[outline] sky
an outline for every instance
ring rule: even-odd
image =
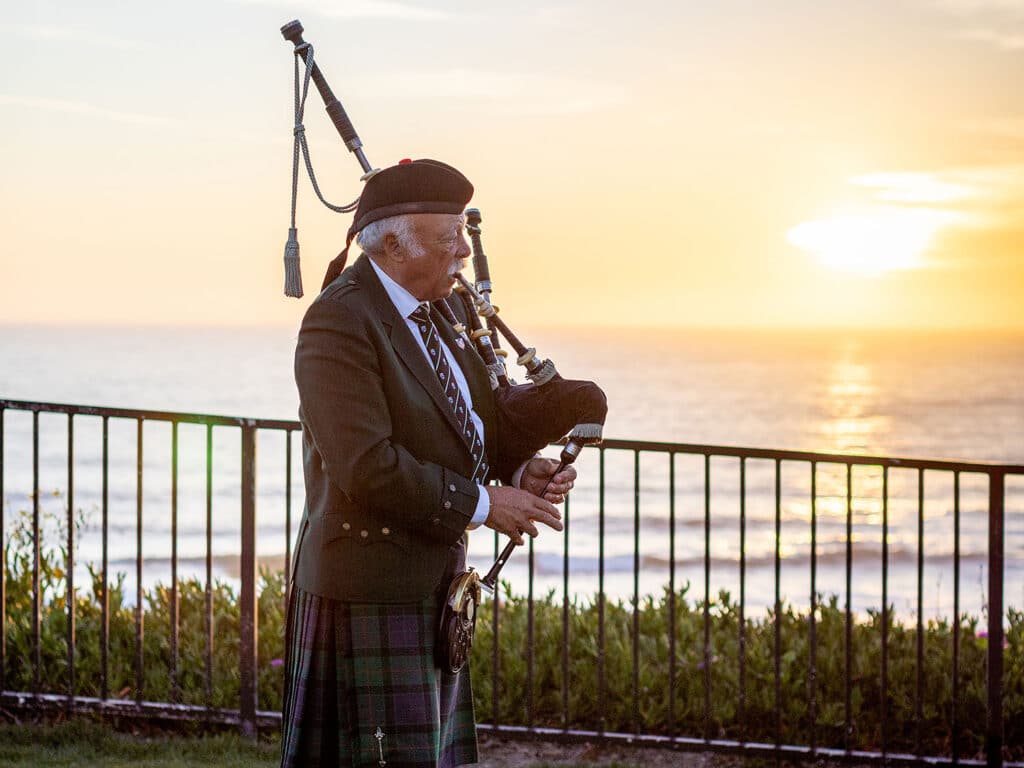
[[[474,182],[497,301],[510,325],[1024,329],[1024,3],[1019,0],[777,0],[773,2],[414,2],[410,0],[181,0],[175,3],[7,2],[0,17],[0,324],[297,326],[352,219],[321,207],[304,176],[300,181],[298,223],[306,297],[284,298],[282,257],[289,221],[293,112],[293,55],[278,28],[299,17],[328,81],[347,108],[374,167],[408,157],[435,157],[457,166]],[[315,169],[328,200],[346,204],[359,194],[361,169],[328,123],[318,96],[311,92],[305,121]]]

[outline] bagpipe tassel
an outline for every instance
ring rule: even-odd
[[[288,239],[285,246],[284,253],[285,279],[284,294],[289,297],[301,298],[303,294],[299,256],[300,250],[297,238],[297,229],[293,227],[289,229]]]

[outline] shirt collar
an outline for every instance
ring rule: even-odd
[[[412,312],[425,303],[418,300],[405,288],[398,283],[376,264],[373,259],[367,256],[371,265],[381,282],[390,299],[401,317],[408,319]]]

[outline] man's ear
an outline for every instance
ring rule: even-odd
[[[383,238],[383,251],[388,260],[401,263],[405,260],[406,252],[395,232],[386,232]]]

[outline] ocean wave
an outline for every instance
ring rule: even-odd
[[[674,562],[664,556],[641,552],[638,558],[631,554],[618,554],[606,556],[603,561],[603,568],[606,573],[632,573],[637,560],[641,571],[656,571],[667,573]],[[688,556],[675,558],[676,569],[703,567],[706,561],[712,569],[725,567],[738,568],[740,558],[715,556],[709,558]],[[535,552],[534,559],[537,572],[543,574],[562,574],[564,570],[564,554]],[[602,568],[602,560],[595,556],[569,554],[569,573],[580,574],[597,574]],[[881,547],[859,544],[853,548],[852,565],[856,570],[863,567],[866,561],[881,564]],[[889,550],[889,564],[895,566],[917,565],[917,551],[897,547]],[[747,556],[744,567],[760,572],[774,568],[775,554]],[[846,552],[837,550],[818,553],[816,561],[819,568],[846,564]],[[808,552],[790,555],[782,559],[782,567],[788,570],[796,566],[810,567],[811,556]],[[960,568],[987,563],[987,554],[983,552],[960,552]],[[953,553],[927,554],[925,561],[928,565],[953,566]]]

